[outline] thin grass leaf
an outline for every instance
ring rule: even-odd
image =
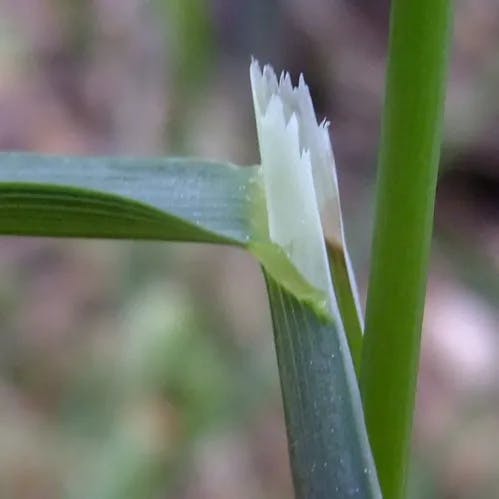
[[[0,158],[0,233],[15,235],[144,239],[225,243],[242,246],[248,243],[255,232],[253,210],[255,197],[250,194],[256,187],[257,167],[238,167],[234,165],[187,159],[97,158],[43,156],[24,153],[1,153]]]
[[[296,270],[282,250],[268,239],[266,207],[258,168],[183,158],[101,158],[44,156],[25,153],[1,153],[0,158],[0,234],[35,236],[162,240],[228,244],[247,248],[282,286],[312,308],[320,315],[326,314],[324,296]]]

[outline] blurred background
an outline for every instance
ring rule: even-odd
[[[262,279],[255,261],[241,252],[220,247],[153,243],[9,238],[0,238],[0,497],[8,499],[163,499],[283,499],[292,497],[282,411],[271,328]],[[250,55],[290,71],[294,79],[303,71],[321,119],[330,118],[349,243],[363,299],[368,275],[376,158],[387,43],[389,0],[0,0],[0,149],[45,153],[99,155],[196,155],[249,164],[259,162],[248,75]],[[499,496],[499,6],[498,0],[456,0],[455,34],[421,364],[410,484],[412,498],[491,498]]]

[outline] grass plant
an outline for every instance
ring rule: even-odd
[[[25,153],[0,153],[0,234],[17,235],[183,241],[230,245],[248,250],[259,260],[265,276],[273,322],[295,494],[300,499],[404,497],[432,221],[439,156],[451,20],[451,0],[393,0],[387,84],[380,151],[375,226],[365,332],[344,233],[334,162],[327,123],[317,123],[308,89],[302,77],[296,88],[285,73],[279,81],[270,66],[261,70],[254,60],[250,71],[262,165],[246,167],[186,158],[90,158],[41,156]]]

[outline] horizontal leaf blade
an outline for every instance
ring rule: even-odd
[[[254,223],[252,214],[253,202],[251,191],[255,188],[257,167],[238,167],[234,165],[180,158],[93,158],[45,156],[22,153],[1,153],[0,158],[0,230],[1,234],[169,240],[206,242],[221,242],[244,246],[252,237]]]
[[[240,167],[235,165],[184,158],[102,158],[46,156],[23,153],[0,153],[0,234],[54,237],[68,237],[138,239],[218,243],[247,247],[274,277],[290,292],[320,312],[323,307],[321,293],[307,283],[286,257],[268,238],[266,206],[258,167]]]

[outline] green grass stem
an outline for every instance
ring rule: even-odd
[[[374,236],[366,315],[366,330],[364,340],[360,383],[368,431],[382,489],[385,499],[398,499],[404,497],[407,463],[409,454],[429,253],[432,229],[434,202],[441,142],[441,130],[446,84],[448,55],[452,15],[451,0],[392,0],[388,71],[379,162]]]

